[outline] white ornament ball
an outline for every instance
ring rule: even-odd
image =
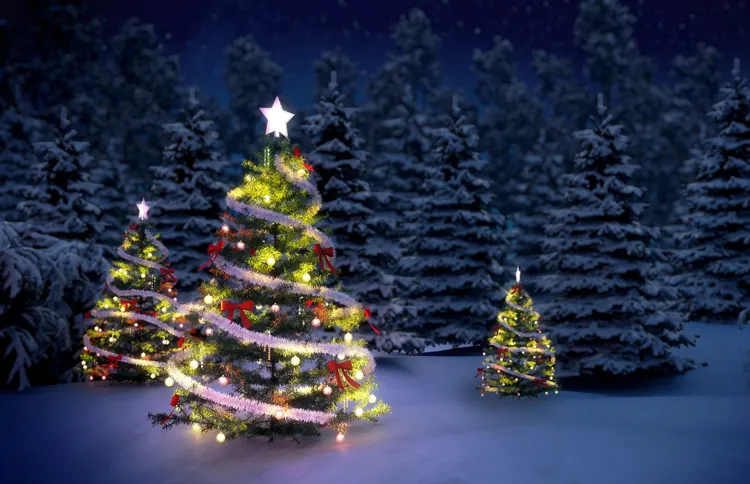
[[[213,329],[211,328],[206,328],[205,332],[206,336],[211,336],[213,333]]]
[[[377,398],[374,394],[370,394],[368,399],[369,403],[373,404],[376,403],[377,399]]]
[[[189,364],[190,368],[194,370],[198,368],[199,366],[199,365],[198,361],[195,360],[191,360]]]
[[[240,241],[236,244],[236,248],[240,250],[244,250],[245,248],[245,246],[244,242]]]
[[[280,420],[284,418],[284,413],[282,410],[278,410],[274,413],[274,417],[278,420]]]
[[[345,342],[349,343],[352,341],[352,337],[353,338],[351,333],[346,333],[344,337]]]
[[[208,305],[212,304],[214,302],[214,298],[210,295],[206,295],[204,298],[204,303]],[[219,434],[222,435],[224,434]]]
[[[361,371],[357,371],[355,374],[355,379],[358,380],[362,380],[364,377],[364,373]]]
[[[119,300],[118,299],[118,297],[117,296],[113,296],[112,300],[113,299],[115,301]]]
[[[317,328],[321,326],[321,320],[318,318],[314,318],[311,323],[314,328]]]
[[[363,413],[363,409],[361,408],[356,408],[355,413],[355,414],[357,417],[361,417]]]
[[[223,443],[226,439],[226,435],[220,432],[216,436],[216,441],[219,443]]]
[[[277,313],[280,311],[280,307],[277,303],[273,303],[275,304],[272,304],[271,309],[272,312]]]
[[[309,282],[311,279],[311,277],[309,273],[307,273],[303,275],[302,278],[304,282]]]
[[[339,432],[336,437],[336,441],[340,443],[344,441],[345,440],[345,436],[343,433]]]
[[[339,360],[343,360],[345,359],[345,355],[342,353],[343,354],[338,354],[337,357]]]
[[[323,389],[323,391],[324,395],[329,396],[330,396],[332,392],[332,388],[330,386],[326,385]]]
[[[222,231],[226,233],[228,233],[230,229],[229,226],[225,224],[225,225],[222,226]]]
[[[291,359],[291,363],[293,366],[297,366],[299,365],[301,361],[299,357],[297,356],[293,356]]]
[[[152,373],[151,372],[150,377],[151,379],[155,379],[156,378],[156,374]]]
[[[228,378],[225,376],[221,376],[218,381],[220,385],[224,386],[228,384]]]
[[[167,387],[171,387],[174,385],[174,381],[171,377],[167,377],[164,382]]]

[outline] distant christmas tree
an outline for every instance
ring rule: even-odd
[[[160,221],[162,240],[166,245],[181,248],[172,256],[172,264],[177,268],[183,291],[195,291],[201,279],[205,279],[198,270],[205,258],[205,248],[213,239],[213,232],[220,226],[219,217],[225,208],[223,198],[229,187],[217,180],[228,165],[219,152],[218,137],[212,121],[204,118],[204,113],[194,96],[188,102],[188,106],[184,109],[179,122],[163,125],[170,141],[163,153],[164,165],[152,167],[154,181],[151,191],[154,196],[159,197],[158,203],[154,203],[154,216]]]
[[[204,266],[219,278],[202,285],[203,303],[182,307],[186,316],[215,330],[207,339],[190,338],[185,341],[185,350],[169,360],[167,372],[180,387],[170,402],[174,412],[149,415],[155,425],[189,424],[206,431],[217,430],[217,442],[240,437],[294,438],[316,435],[326,426],[337,431],[337,441],[343,441],[349,423],[358,420],[376,420],[391,409],[376,398],[375,359],[351,333],[367,319],[363,306],[351,296],[323,285],[335,269],[335,249],[327,235],[314,228],[323,200],[309,178],[310,173],[287,139],[267,138],[258,160],[244,162],[247,172],[242,184],[228,192],[226,226],[217,232],[219,240],[208,248],[208,258]],[[295,115],[284,110],[277,97],[272,107],[261,109],[268,120],[268,133],[287,135],[286,123]],[[311,329],[324,326],[345,333],[329,342],[310,341]],[[215,389],[210,384],[217,381],[228,390]]]
[[[314,98],[319,99],[326,95],[330,82],[331,74],[335,72],[337,89],[343,96],[343,103],[348,106],[354,105],[355,101],[355,94],[358,88],[357,83],[361,74],[359,69],[353,61],[339,50],[324,51],[315,63],[316,97]]]
[[[421,195],[405,223],[414,236],[406,240],[407,253],[400,261],[400,271],[413,277],[412,284],[406,293],[416,307],[417,317],[402,321],[403,329],[439,343],[470,343],[483,341],[502,301],[502,289],[499,280],[503,272],[500,264],[503,258],[502,219],[487,212],[491,196],[490,183],[480,177],[484,163],[477,152],[479,140],[474,126],[466,124],[458,105],[454,103],[450,125],[433,131],[434,142],[429,167],[425,169]]]
[[[498,324],[494,329],[489,341],[490,346],[483,354],[487,356],[482,367],[478,368],[477,375],[482,377],[481,392],[495,392],[501,397],[505,396],[518,397],[537,396],[542,392],[557,391],[558,385],[554,379],[555,353],[550,341],[542,332],[539,325],[541,317],[533,308],[533,301],[520,283],[520,269],[516,270],[516,283],[507,294],[505,301],[507,308],[498,314]]]
[[[324,212],[328,216],[321,223],[321,228],[332,230],[337,247],[336,258],[342,283],[366,304],[376,328],[384,332],[379,338],[365,337],[376,342],[379,348],[413,350],[415,346],[408,343],[408,335],[393,334],[391,325],[399,312],[392,299],[395,295],[394,277],[388,274],[396,254],[391,254],[381,245],[384,241],[382,235],[393,229],[392,219],[376,212],[380,206],[377,195],[370,192],[370,186],[363,178],[367,154],[360,149],[363,143],[354,125],[357,112],[355,108],[346,107],[343,94],[338,91],[337,74],[333,72],[328,87],[316,105],[315,113],[306,119],[305,130],[315,149],[308,156],[321,190]],[[416,349],[422,347],[416,342]],[[379,340],[386,339],[387,343]]]
[[[144,199],[139,205],[139,221],[130,226],[118,253],[121,260],[114,263],[106,283],[104,293],[88,316],[93,317],[83,338],[85,351],[81,353],[82,370],[90,379],[140,381],[163,377],[166,357],[181,346],[180,337],[187,328],[177,328],[176,316],[173,299],[177,295],[174,272],[165,262],[169,254],[166,248],[150,230],[150,224],[147,220],[149,208]]]
[[[679,314],[663,310],[658,287],[651,278],[659,253],[654,247],[659,231],[641,225],[640,219],[645,206],[639,202],[643,190],[628,184],[636,168],[625,153],[628,141],[620,126],[610,124],[611,117],[604,117],[606,110],[599,95],[598,117],[593,119],[594,127],[574,134],[581,143],[581,150],[574,160],[574,172],[562,177],[564,201],[559,209],[553,210],[546,228],[545,253],[542,260],[549,275],[543,276],[537,286],[553,297],[544,311],[556,348],[557,361],[566,375],[625,375],[640,371],[685,371],[693,367],[693,362],[671,355],[672,348],[693,343],[682,332],[683,324]]]
[[[739,61],[735,59],[734,81],[720,90],[722,98],[713,108],[710,114],[719,133],[710,141],[709,151],[692,162],[697,169],[697,178],[687,186],[683,209],[685,226],[678,236],[679,250],[675,251],[674,260],[680,274],[675,282],[683,296],[682,309],[690,319],[712,322],[750,321],[750,203],[750,143],[748,139],[750,132],[750,90],[747,79],[740,77]]]

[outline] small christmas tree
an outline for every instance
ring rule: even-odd
[[[96,309],[86,316],[94,318],[84,336],[84,351],[81,355],[83,370],[92,381],[96,378],[133,381],[154,379],[162,375],[166,357],[181,345],[182,328],[175,328],[175,324],[184,325],[177,317],[175,310],[176,304],[175,278],[173,272],[165,262],[169,254],[165,246],[150,232],[147,217],[149,207],[144,200],[138,205],[139,221],[129,227],[118,253],[122,260],[115,262],[107,279],[103,296],[97,301]],[[106,362],[101,364],[101,357],[106,358]]]
[[[490,347],[482,354],[487,356],[482,367],[478,369],[476,377],[482,376],[481,392],[495,392],[501,397],[507,396],[516,397],[535,397],[542,392],[557,391],[558,385],[554,379],[555,354],[549,339],[542,332],[539,325],[541,317],[533,308],[533,302],[531,298],[520,284],[520,269],[516,270],[516,283],[507,294],[505,301],[507,308],[498,314],[498,324],[489,340]]]
[[[374,358],[350,333],[364,321],[368,313],[353,297],[321,285],[336,272],[333,245],[326,235],[313,227],[322,203],[321,195],[308,179],[311,168],[287,139],[267,138],[259,163],[247,161],[243,164],[250,170],[243,184],[228,192],[226,223],[218,232],[219,240],[208,247],[209,260],[203,265],[224,282],[211,281],[202,285],[203,304],[184,305],[184,313],[211,328],[209,338],[188,338],[184,350],[169,361],[167,371],[180,387],[170,402],[174,409],[171,413],[148,414],[155,425],[190,424],[205,431],[216,430],[218,442],[239,437],[265,436],[270,439],[316,435],[322,426],[336,429],[338,442],[344,439],[347,423],[358,419],[375,420],[390,409],[375,397]],[[268,120],[267,133],[287,134],[286,124],[293,115],[283,110],[277,97],[273,107],[261,110]],[[321,343],[309,341],[311,329],[322,325],[345,333],[344,337]],[[215,381],[221,386],[230,385],[230,392],[212,388]]]

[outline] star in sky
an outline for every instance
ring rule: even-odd
[[[278,96],[277,96],[271,108],[259,108],[268,121],[267,123],[266,134],[275,133],[276,138],[281,134],[288,137],[287,124],[294,114],[283,110]]]
[[[148,217],[148,212],[150,208],[146,203],[144,198],[141,203],[137,204],[138,210],[139,210],[139,214],[138,216],[139,220],[146,220]]]

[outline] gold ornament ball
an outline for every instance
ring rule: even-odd
[[[343,433],[339,432],[336,437],[336,441],[340,443],[344,441],[345,440],[345,436]]]
[[[330,386],[326,385],[323,389],[323,391],[324,395],[329,396],[330,396],[332,392],[332,388]]]
[[[311,277],[309,273],[307,273],[303,275],[302,278],[304,282],[309,282],[311,279]]]
[[[346,333],[344,337],[345,342],[349,343],[352,341],[352,337],[353,338],[351,333]]]
[[[291,363],[293,366],[297,366],[299,365],[301,361],[299,357],[297,356],[293,356],[291,359]]]
[[[164,382],[167,387],[171,387],[174,385],[174,381],[171,377],[167,377]]]
[[[364,377],[364,373],[361,371],[357,371],[355,374],[355,379],[358,380],[362,380]]]
[[[317,328],[321,326],[321,320],[318,318],[314,318],[312,321],[312,326],[315,328]]]
[[[274,257],[269,257],[266,262],[269,266],[273,266],[274,265],[276,261]]]
[[[361,417],[363,413],[363,409],[358,407],[355,411],[355,415],[358,417]]]
[[[271,309],[272,312],[277,313],[280,311],[280,307],[277,303],[273,303],[275,304],[272,304]]]
[[[212,304],[214,300],[214,298],[210,295],[206,295],[204,298],[204,303],[208,305]],[[221,435],[223,435],[222,433]]]
[[[377,399],[377,398],[374,394],[370,394],[368,399],[369,403],[373,404],[376,403]]]
[[[216,441],[219,443],[223,443],[226,439],[226,435],[220,432],[216,436]]]
[[[274,413],[274,417],[278,420],[280,420],[284,418],[284,413],[282,410],[278,410]]]
[[[194,370],[198,368],[199,364],[198,361],[194,360],[191,360],[189,364],[190,368]]]

